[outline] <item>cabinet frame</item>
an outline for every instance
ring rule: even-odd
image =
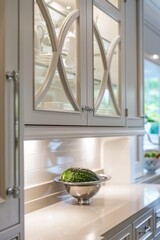
[[[108,2],[104,0],[87,0],[81,0],[79,5],[80,15],[80,64],[81,72],[80,70],[81,91],[80,95],[81,101],[81,107],[90,106],[88,107],[94,108],[93,103],[93,58],[92,54],[93,46],[93,25],[92,21],[93,17],[92,6],[94,4],[103,11],[109,14],[119,21],[121,19],[122,23],[120,29],[120,33],[122,37],[121,47],[123,52],[121,60],[122,64],[121,74],[121,84],[120,88],[121,96],[121,106],[122,116],[99,116],[93,113],[95,111],[77,111],[73,112],[65,111],[66,112],[34,110],[33,108],[34,104],[33,95],[34,97],[33,82],[32,84],[34,68],[33,66],[34,58],[33,39],[34,35],[33,31],[34,11],[34,7],[33,0],[28,0],[25,4],[23,1],[23,5],[25,12],[22,8],[23,14],[21,21],[28,37],[27,40],[24,35],[20,33],[20,38],[24,42],[20,45],[23,50],[22,62],[21,67],[23,75],[24,91],[24,105],[25,103],[24,119],[25,125],[58,126],[89,126],[124,127],[131,126],[138,127],[143,125],[142,118],[134,118],[130,116],[126,117],[126,92],[125,88],[126,84],[125,73],[125,46],[126,42],[125,35],[125,9],[128,2],[121,0],[121,10],[119,10],[113,6]]]

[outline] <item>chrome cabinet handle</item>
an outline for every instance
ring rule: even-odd
[[[12,196],[14,198],[19,198],[20,194],[20,189],[21,188],[17,187],[14,186],[13,188],[9,187],[6,192],[8,196]]]
[[[150,226],[145,226],[144,229],[141,230],[140,229],[138,233],[140,234],[138,235],[145,234],[150,231],[151,227],[150,229]]]
[[[85,111],[89,111],[89,106],[85,105],[87,106],[83,106],[82,109],[83,113]]]
[[[14,85],[14,96],[13,94],[14,100],[13,99],[14,103],[14,186],[12,187],[8,187],[8,189],[6,191],[7,196],[11,196],[14,198],[19,198],[20,194],[20,190],[19,183],[20,182],[19,177],[19,165],[20,161],[19,156],[19,146],[20,142],[19,137],[19,118],[20,120],[19,113],[20,115],[19,106],[19,73],[15,71],[11,71],[13,72],[7,72],[6,75],[6,79],[9,81],[13,81]]]
[[[90,107],[88,111],[90,112],[94,112],[95,108],[94,107]]]
[[[86,111],[90,113],[90,112],[94,112],[95,108],[94,107],[90,107],[87,105],[83,107],[82,108],[83,113],[85,111]]]

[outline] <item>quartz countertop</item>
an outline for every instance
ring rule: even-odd
[[[77,200],[71,197],[49,206],[25,215],[25,240],[54,240],[52,239],[61,240],[97,240],[104,239],[100,236],[139,211],[147,207],[148,207],[160,197],[160,186],[155,184],[113,184],[107,183],[102,186],[100,190],[91,200],[91,204],[87,206],[81,206],[77,204]]]

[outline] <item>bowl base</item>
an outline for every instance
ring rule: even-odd
[[[90,199],[88,199],[78,198],[78,204],[81,205],[90,205],[91,202]]]

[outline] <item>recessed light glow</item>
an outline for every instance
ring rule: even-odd
[[[69,10],[71,9],[71,6],[67,5],[69,6],[66,6],[66,9]]]
[[[153,59],[158,60],[159,59],[159,55],[155,54],[152,56]]]

